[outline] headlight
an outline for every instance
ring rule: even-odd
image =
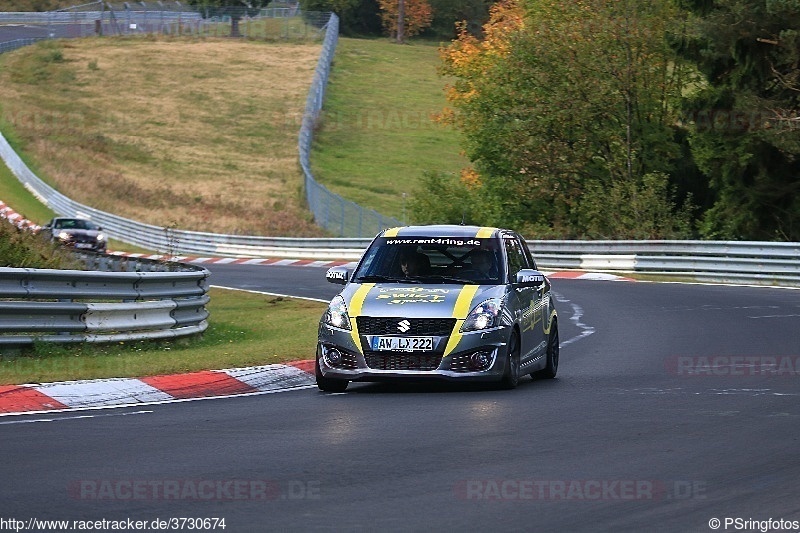
[[[351,330],[350,321],[344,299],[340,296],[336,296],[331,302],[323,318],[323,322],[327,325],[340,329]]]
[[[106,240],[106,236],[102,233],[98,233],[97,238],[98,241],[102,241]]]
[[[59,240],[65,241],[70,239],[70,235],[69,233],[65,231],[60,231],[57,236]]]
[[[461,329],[462,332],[476,331],[498,326],[500,323],[502,304],[502,300],[498,298],[492,298],[477,305],[468,315]]]

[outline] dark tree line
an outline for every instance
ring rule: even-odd
[[[675,43],[680,54],[697,65],[707,83],[687,99],[684,113],[693,120],[690,140],[692,157],[707,177],[714,203],[700,218],[700,232],[710,238],[800,240],[800,3],[796,0],[683,0],[682,7],[697,17],[696,30]]]
[[[340,18],[340,27],[343,35],[352,36],[379,36],[384,34],[384,29],[381,21],[380,10],[377,0],[301,0],[302,8],[309,11],[334,11]],[[433,19],[430,27],[423,33],[422,37],[450,40],[456,36],[456,23],[465,20],[472,31],[479,32],[488,17],[489,7],[495,3],[493,0],[428,0],[433,12]]]

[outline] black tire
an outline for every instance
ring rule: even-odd
[[[319,365],[319,354],[315,359],[315,373],[316,383],[319,389],[324,392],[335,393],[340,393],[345,391],[350,381],[332,378],[327,378],[322,375]]]
[[[520,353],[519,338],[517,332],[513,332],[508,345],[508,355],[506,359],[505,371],[500,381],[501,388],[508,390],[516,388],[519,382],[520,374]]]
[[[560,352],[558,326],[557,322],[554,322],[551,328],[548,340],[546,360],[546,364],[545,368],[539,371],[532,373],[531,376],[535,379],[539,378],[544,379],[551,379],[555,378],[558,370]]]

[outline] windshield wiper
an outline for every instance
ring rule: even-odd
[[[414,282],[419,282],[416,280],[409,280],[404,278],[400,278],[382,275],[373,274],[371,275],[366,275],[357,277],[356,280],[360,282],[396,282],[396,283],[413,281]]]
[[[475,280],[468,279],[451,276],[441,275],[430,275],[426,278],[449,282],[465,284],[478,284]]]

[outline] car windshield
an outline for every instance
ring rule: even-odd
[[[97,225],[88,220],[82,219],[59,219],[54,222],[54,229],[71,229],[92,230],[97,229]]]
[[[353,279],[358,282],[438,283],[479,284],[496,284],[501,282],[504,270],[504,266],[498,240],[455,237],[419,237],[385,238],[381,237],[375,240],[367,251]]]

